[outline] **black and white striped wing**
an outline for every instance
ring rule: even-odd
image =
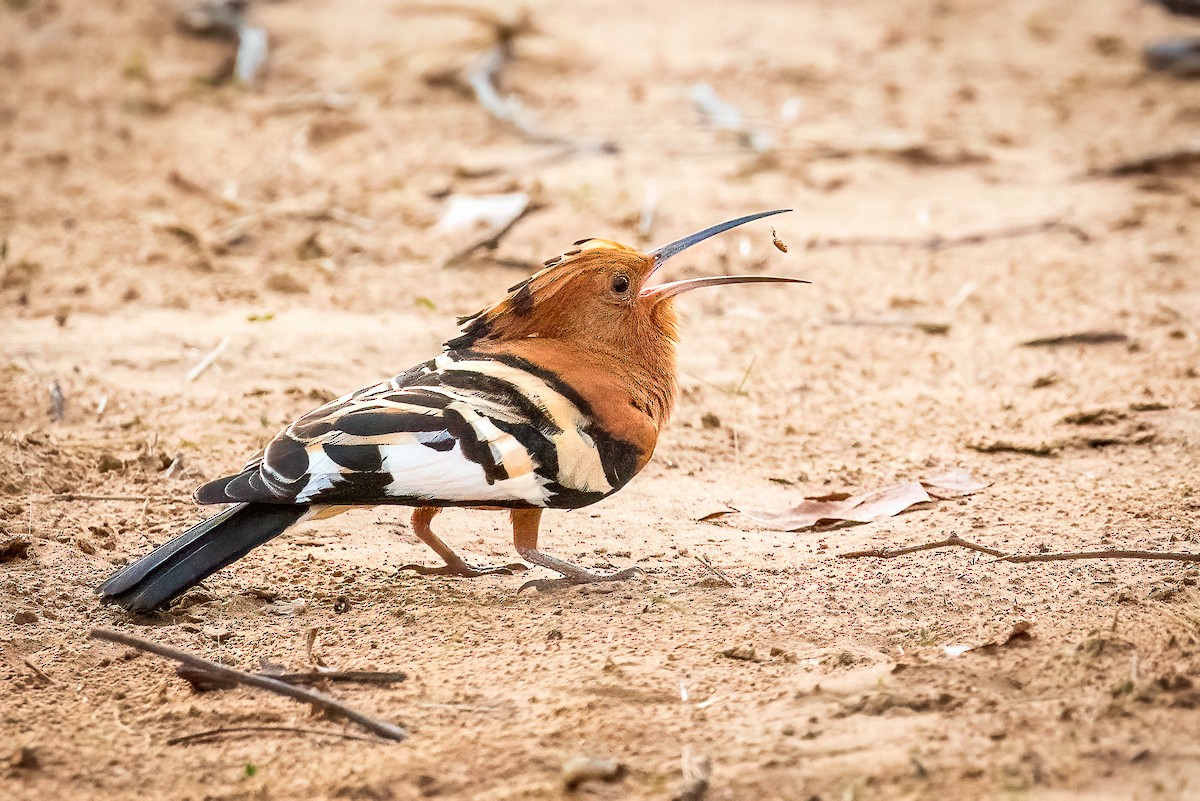
[[[392,379],[332,401],[290,424],[239,474],[206,484],[195,493],[200,503],[261,502],[330,504],[491,505],[513,507],[575,507],[596,501],[622,486],[633,474],[622,467],[637,460],[603,434],[599,446],[586,405],[557,382],[518,359],[451,351]],[[606,460],[615,450],[624,458]]]

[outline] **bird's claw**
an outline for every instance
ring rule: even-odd
[[[524,563],[513,563],[505,565],[486,565],[478,566],[463,562],[455,564],[449,563],[435,567],[417,564],[409,564],[401,566],[398,571],[411,571],[424,576],[445,576],[471,578],[489,575],[509,575],[529,569]]]
[[[599,583],[630,580],[645,573],[642,569],[637,567],[631,567],[611,574],[600,574],[580,569],[578,574],[564,575],[556,579],[537,579],[526,582],[517,591],[518,595],[527,589],[535,589],[542,592],[584,584]]]

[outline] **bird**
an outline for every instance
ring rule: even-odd
[[[443,507],[465,507],[509,512],[515,549],[524,560],[559,575],[523,584],[543,591],[566,585],[626,580],[642,572],[635,567],[608,573],[594,572],[538,549],[539,528],[543,510],[583,508],[617,492],[647,465],[671,413],[677,386],[675,297],[694,289],[742,283],[810,283],[804,279],[763,275],[722,275],[659,283],[658,271],[668,259],[719,233],[791,209],[777,209],[728,220],[646,253],[608,239],[585,238],[509,289],[499,302],[458,320],[460,330],[439,355],[389,379],[339,397],[292,421],[238,472],[203,484],[193,494],[199,505],[232,504],[114,573],[96,589],[102,600],[141,615],[165,606],[190,588],[298,523],[331,517],[352,508],[392,505],[412,506],[412,529],[445,563],[439,566],[406,565],[420,574],[472,577],[525,570],[526,564],[478,565],[467,562],[434,533],[430,523]]]

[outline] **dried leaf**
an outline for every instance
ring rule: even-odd
[[[895,516],[920,504],[930,504],[935,501],[962,497],[976,493],[990,486],[991,482],[982,481],[961,468],[954,468],[940,475],[890,486],[852,496],[842,492],[833,492],[818,496],[807,497],[796,507],[781,512],[747,509],[738,510],[762,525],[775,530],[798,531],[826,522],[868,523]]]
[[[990,486],[993,482],[986,482],[976,478],[963,468],[955,468],[940,475],[919,480],[930,496],[936,499],[943,500],[961,497],[977,493]]]
[[[838,500],[819,500],[807,499],[792,509],[781,512],[774,512],[762,510],[739,510],[760,524],[776,530],[795,531],[812,527],[823,521],[840,521],[867,523],[894,516],[916,504],[931,502],[931,498],[919,481],[910,481]]]

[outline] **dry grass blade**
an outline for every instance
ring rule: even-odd
[[[703,566],[719,581],[725,583],[728,587],[733,587],[737,586],[733,579],[727,575],[724,571],[717,567],[705,556],[700,555],[695,557],[698,562]]]
[[[1053,552],[1034,554],[1017,554],[1004,556],[994,561],[1021,563],[1097,559],[1131,559],[1200,562],[1200,553],[1171,552],[1121,549],[1109,549],[1097,551]]]
[[[229,336],[224,336],[215,348],[205,355],[203,359],[192,368],[187,375],[185,380],[190,383],[194,381],[215,363],[229,345],[231,340]]]
[[[299,673],[285,673],[277,674],[265,673],[257,674],[271,679],[289,684],[317,684],[325,682],[374,684],[388,685],[404,681],[408,678],[404,672],[356,671],[319,671]],[[239,685],[236,681],[215,680],[209,671],[182,664],[176,668],[177,675],[192,683],[205,689],[227,689]]]
[[[144,503],[148,502],[180,504],[190,504],[194,502],[189,498],[179,498],[167,496],[106,495],[82,494],[68,493],[45,496],[32,496],[27,499],[31,502],[45,503],[64,502],[133,502]]]
[[[1076,333],[1038,338],[1020,343],[1022,347],[1052,347],[1078,345],[1089,345],[1118,344],[1128,342],[1129,336],[1119,331],[1086,331]]]
[[[91,638],[125,645],[179,662],[195,669],[205,671],[216,680],[231,681],[265,690],[308,703],[343,716],[366,729],[388,740],[402,741],[409,736],[404,729],[394,724],[371,717],[355,710],[337,700],[317,691],[291,685],[273,678],[248,673],[218,664],[173,647],[149,641],[120,632],[104,629],[93,629],[88,633]]]
[[[382,743],[387,742],[378,738],[366,737],[342,732],[286,726],[264,726],[249,726],[227,727],[202,731],[171,738],[166,741],[166,745],[180,745],[195,742],[208,742],[229,735],[269,732],[304,734],[333,737],[341,739],[373,743]]]
[[[1155,173],[1170,169],[1181,170],[1200,163],[1200,142],[1175,149],[1151,153],[1128,160],[1119,162],[1108,167],[1093,170],[1088,173],[1087,177],[1117,177]]]

